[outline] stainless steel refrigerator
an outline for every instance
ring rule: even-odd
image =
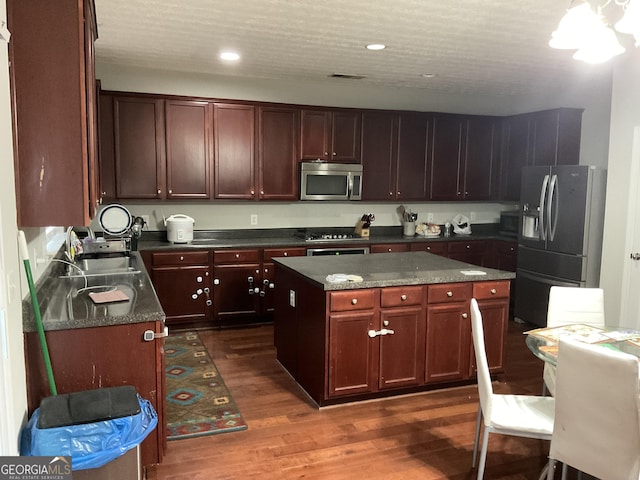
[[[599,283],[603,228],[606,180],[606,171],[598,167],[579,165],[575,166],[539,167],[527,167],[523,169],[521,189],[521,207],[519,223],[517,273],[515,287],[515,317],[519,320],[545,327],[550,286],[598,287]]]

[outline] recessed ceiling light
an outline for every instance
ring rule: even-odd
[[[225,52],[221,52],[220,57],[222,60],[235,61],[239,60],[240,59],[240,55],[238,53],[230,51],[223,51]]]
[[[426,78],[433,78],[437,76],[437,74],[431,73],[427,73],[425,74],[421,74],[421,77]]]
[[[382,44],[370,44],[366,45],[366,48],[370,50],[382,50],[386,48],[386,45]]]

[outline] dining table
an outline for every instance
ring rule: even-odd
[[[597,327],[579,324],[571,324],[558,327],[540,328],[524,332],[527,336],[525,342],[527,346],[535,356],[556,367],[559,338],[567,338],[631,354],[640,359],[640,331],[623,327]]]

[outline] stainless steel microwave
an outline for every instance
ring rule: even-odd
[[[361,200],[362,186],[362,164],[346,164],[319,162],[300,162],[300,200],[344,201]]]

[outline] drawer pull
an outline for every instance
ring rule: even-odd
[[[448,296],[446,297],[453,297],[453,292],[451,291],[447,291],[446,295]]]
[[[284,252],[283,255],[285,257],[289,256],[288,255],[288,252]]]
[[[238,253],[236,253],[235,256],[236,259],[239,259],[240,258],[240,254]]]
[[[359,301],[355,298],[354,297],[351,301],[352,306],[353,305],[356,305],[358,302]]]
[[[470,249],[470,245],[467,244],[466,247],[468,249]]]
[[[182,261],[184,261],[184,256],[180,256],[179,260]]]
[[[461,317],[464,319],[467,319],[468,318],[468,314],[466,313],[462,313]]]
[[[495,288],[492,288],[490,291],[491,294],[494,295],[498,292],[497,291]]]
[[[217,279],[214,279],[213,283],[214,285],[218,285],[220,284],[220,280],[216,278]]]
[[[400,298],[401,300],[402,301],[406,301],[407,299],[407,297],[404,293],[403,296],[402,294]]]

